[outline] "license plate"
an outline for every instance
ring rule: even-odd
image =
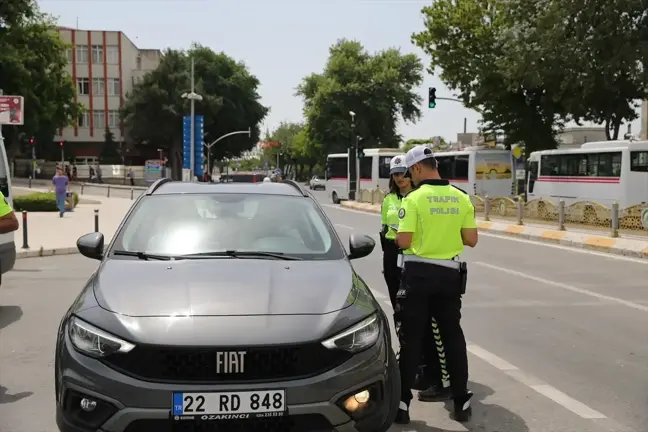
[[[266,390],[261,391],[225,392],[209,393],[173,393],[173,404],[172,413],[176,420],[184,419],[219,420],[282,416],[286,411],[285,390]]]

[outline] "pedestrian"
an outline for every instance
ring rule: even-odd
[[[71,180],[73,181],[77,181],[78,179],[78,172],[76,164],[75,163],[72,167],[72,176]]]
[[[132,169],[132,167],[129,167],[127,174],[128,179],[129,177],[130,185],[133,186],[135,185],[134,178],[134,173]]]
[[[56,175],[53,177],[52,182],[54,186],[54,191],[55,193],[57,206],[59,211],[60,217],[63,217],[65,210],[65,206],[67,195],[67,190],[69,183],[68,177],[64,175],[62,167],[57,166],[56,171]]]
[[[97,181],[99,184],[103,184],[102,173],[102,172],[101,168],[99,164],[96,164],[95,172],[97,180]]]
[[[412,397],[411,391],[421,354],[423,340],[429,325],[430,316],[435,318],[445,350],[447,367],[451,378],[450,386],[454,405],[454,419],[461,422],[469,422],[472,412],[470,401],[473,393],[467,389],[468,373],[466,342],[460,323],[462,295],[466,292],[467,264],[458,260],[465,246],[474,247],[478,240],[474,209],[469,196],[440,177],[436,160],[431,149],[418,145],[406,153],[406,165],[416,188],[403,198],[399,216],[399,224],[396,242],[404,251],[401,287],[397,293],[396,318],[401,349],[399,363],[402,385],[401,401],[395,423],[406,424],[410,423],[409,408]]]
[[[65,175],[69,178],[67,179],[71,179],[71,173],[70,166],[71,165],[67,164],[65,166]]]
[[[96,178],[95,171],[93,167],[94,166],[89,166],[89,179],[91,183],[92,183],[96,182]]]

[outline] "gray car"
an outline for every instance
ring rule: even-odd
[[[61,321],[57,337],[55,363],[56,420],[60,432],[305,431],[338,431],[385,432],[394,421],[400,398],[400,380],[387,318],[365,283],[355,272],[349,260],[370,255],[376,243],[370,236],[351,235],[348,254],[316,199],[295,182],[247,184],[208,184],[173,182],[162,178],[135,202],[106,248],[102,233],[89,233],[76,242],[82,255],[99,261],[99,265]]]

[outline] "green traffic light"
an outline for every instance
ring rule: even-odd
[[[436,103],[431,102],[430,104],[429,102],[429,108],[434,108],[436,107]]]

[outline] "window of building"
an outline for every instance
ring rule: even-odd
[[[105,80],[102,78],[93,78],[92,82],[93,96],[103,96],[105,93]]]
[[[64,56],[66,60],[70,63],[72,62],[73,58],[72,52],[72,48],[67,48],[66,47]]]
[[[379,158],[379,163],[378,167],[379,173],[379,178],[384,179],[388,179],[390,176],[390,164],[392,157],[387,157],[383,156]]]
[[[109,110],[108,115],[108,126],[111,128],[116,128],[120,126],[120,120],[119,111],[117,110]]]
[[[142,66],[142,60],[141,55],[138,54],[136,58],[136,68],[137,70],[141,70]]]
[[[631,171],[638,172],[648,172],[648,151],[632,151],[631,154]]]
[[[86,45],[77,45],[76,48],[76,63],[81,64],[87,64],[88,62],[88,46]]]
[[[90,82],[88,78],[77,78],[77,91],[78,95],[88,95],[90,91]]]
[[[110,64],[119,64],[119,50],[118,46],[108,46],[106,47],[106,51],[107,63]]]
[[[120,82],[119,78],[108,78],[108,96],[119,96],[120,94]]]
[[[103,64],[103,57],[104,53],[102,45],[92,45],[92,63],[95,64]]]
[[[88,127],[90,122],[89,121],[89,112],[85,111],[79,116],[78,121],[78,127],[85,128],[83,127]]]
[[[104,110],[94,110],[93,113],[93,126],[96,128],[104,128],[106,125],[106,119],[105,114],[106,114]]]

